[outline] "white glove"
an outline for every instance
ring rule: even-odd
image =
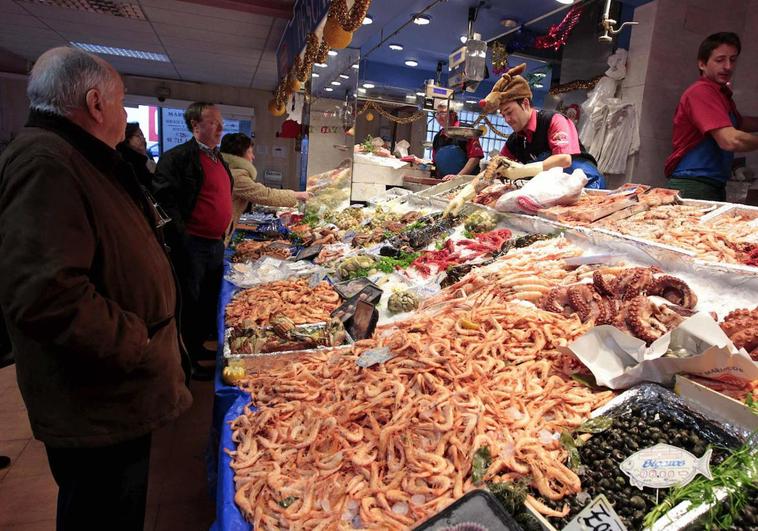
[[[476,191],[472,183],[468,183],[449,203],[443,213],[443,217],[447,217],[456,216],[460,211],[466,202],[476,196]]]
[[[503,176],[510,180],[522,179],[535,176],[543,171],[543,162],[536,162],[524,165],[516,162],[512,164],[501,172]]]

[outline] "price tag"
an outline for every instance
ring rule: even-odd
[[[356,361],[357,365],[363,368],[367,368],[377,364],[386,362],[394,356],[387,347],[379,347],[379,348],[367,350],[360,355]]]
[[[626,528],[606,497],[601,494],[590,502],[575,518],[571,520],[567,526],[563,528],[563,531],[626,531]]]

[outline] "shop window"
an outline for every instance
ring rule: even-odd
[[[488,127],[487,133],[479,139],[486,158],[488,158],[491,151],[500,151],[505,143],[506,139],[496,134]],[[432,151],[431,144],[435,135],[440,129],[439,123],[434,119],[434,114],[430,113],[427,119],[427,125],[426,140],[431,146],[424,149],[424,158],[431,159],[432,155]],[[502,116],[498,114],[492,114],[487,117],[495,126],[500,131],[505,134],[509,134],[513,131],[507,124]],[[458,113],[460,121],[468,123],[473,123],[479,117],[479,113],[475,112],[462,110]]]

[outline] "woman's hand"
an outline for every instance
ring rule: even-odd
[[[458,174],[449,174],[443,177],[443,181],[449,181],[458,177]]]

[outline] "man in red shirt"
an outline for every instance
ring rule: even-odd
[[[219,109],[210,102],[194,102],[184,112],[185,123],[194,136],[189,141],[173,148],[162,155],[156,168],[153,184],[156,199],[173,221],[166,228],[173,261],[182,286],[183,305],[182,322],[182,334],[193,361],[193,379],[211,379],[214,373],[197,362],[202,359],[212,358],[214,353],[205,350],[202,343],[215,329],[216,311],[223,272],[224,234],[232,219],[232,194],[233,176],[218,150],[223,128],[223,120]]]
[[[738,112],[729,86],[741,48],[740,38],[734,33],[723,32],[710,35],[701,43],[698,53],[698,67],[702,76],[684,92],[676,109],[673,126],[673,151],[666,161],[665,170],[671,188],[680,190],[683,197],[708,200],[726,201],[726,183],[731,175],[733,153],[758,150],[758,137],[749,133],[758,131],[758,117],[742,117]]]
[[[523,68],[517,67],[508,74],[510,78],[501,89],[498,96],[500,113],[514,132],[508,139],[500,154],[521,164],[514,165],[505,172],[506,177],[513,179],[532,177],[543,171],[556,167],[564,168],[568,174],[577,169],[582,169],[588,179],[587,188],[605,188],[605,180],[594,159],[581,145],[576,128],[573,123],[560,113],[532,108],[532,94],[526,79],[515,73]],[[486,108],[486,100],[482,100],[481,104]]]
[[[442,104],[437,107],[435,118],[442,129],[433,137],[432,158],[436,166],[438,177],[443,176],[446,181],[461,175],[473,175],[479,173],[479,162],[484,156],[482,146],[477,138],[471,138],[467,140],[458,140],[450,137],[446,134],[445,127],[460,127],[457,113]]]

